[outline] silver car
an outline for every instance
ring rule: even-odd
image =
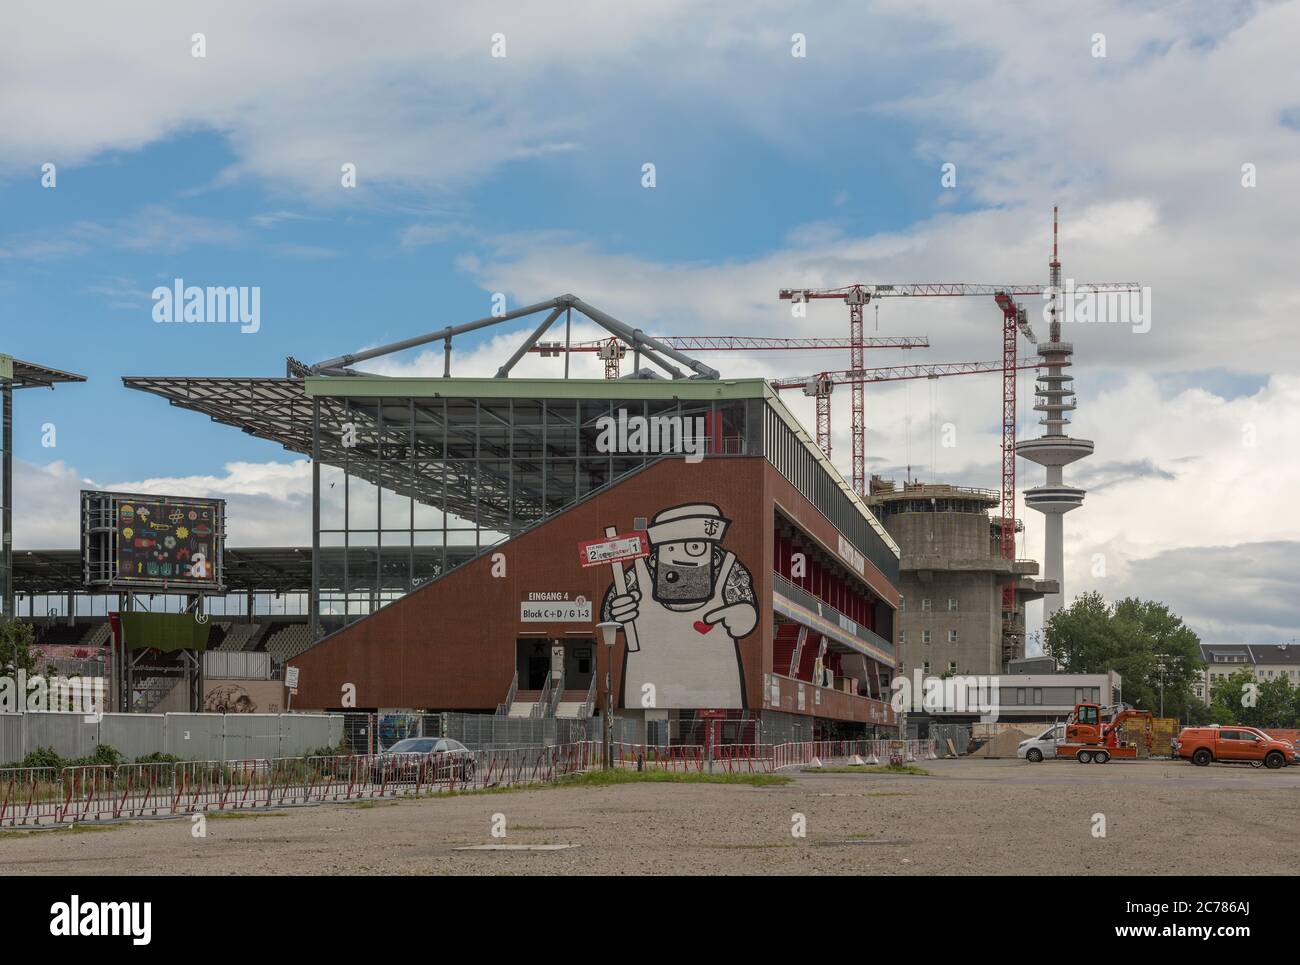
[[[1064,738],[1064,724],[1057,724],[1035,737],[1021,742],[1017,749],[1017,757],[1034,763],[1041,762],[1046,757],[1056,757],[1056,747]]]

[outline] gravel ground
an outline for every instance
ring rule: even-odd
[[[0,866],[5,874],[551,874],[964,874],[1007,873],[1294,874],[1300,866],[1300,847],[1293,832],[1300,818],[1300,766],[1272,772],[1222,764],[1200,769],[1181,762],[1114,762],[1103,766],[1058,762],[955,760],[925,763],[931,776],[793,773],[794,784],[775,787],[686,784],[639,784],[594,788],[558,788],[364,805],[326,805],[206,821],[206,837],[193,837],[189,818],[129,823],[101,832],[21,834],[0,838]],[[456,848],[499,845],[577,845],[562,849],[469,851]],[[506,835],[496,839],[490,833],[495,814],[505,821]],[[802,814],[807,836],[792,836],[793,817]],[[1105,816],[1105,837],[1093,836],[1097,813]]]

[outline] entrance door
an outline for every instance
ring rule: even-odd
[[[551,670],[551,658],[549,654],[528,656],[527,673],[527,685],[525,689],[533,691],[541,691],[545,685],[547,678]]]

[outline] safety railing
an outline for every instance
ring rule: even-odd
[[[586,741],[563,745],[425,754],[385,754],[121,765],[90,765],[55,768],[0,769],[0,827],[48,825],[218,811],[265,808],[415,795],[488,787],[551,782],[599,765],[599,744]]]
[[[0,826],[10,826],[36,824],[55,818],[61,809],[63,797],[63,785],[59,768],[14,768],[0,769]]]
[[[498,705],[496,712],[496,716],[503,716],[508,715],[510,709],[513,704],[516,693],[517,693],[519,680],[517,669],[512,679],[512,682],[504,703]]]
[[[584,704],[581,719],[586,720],[592,717],[596,709],[597,687],[597,675],[593,673],[586,698]]]
[[[776,768],[776,746],[752,744],[723,744],[712,747],[712,756],[716,766],[729,773],[770,773]]]
[[[556,717],[558,706],[563,696],[565,685],[565,676],[563,670],[553,672],[551,681],[552,687],[550,697],[542,716],[547,717]]]
[[[378,754],[193,762],[0,769],[0,827],[31,826],[275,807],[441,793],[460,790],[551,782],[601,765],[600,743],[579,740],[568,744],[429,754]],[[832,762],[901,764],[937,758],[934,740],[807,741],[782,744],[612,744],[612,767],[691,772],[768,773],[790,767]]]
[[[551,699],[554,689],[554,673],[548,671],[537,701],[530,713],[531,718],[542,718],[547,717]]]
[[[797,742],[778,745],[774,748],[775,769],[831,762],[901,765],[919,760],[937,760],[936,740],[924,740],[873,739],[875,740]]]
[[[704,747],[700,745],[673,744],[669,745],[641,744],[616,742],[611,745],[611,762],[613,767],[632,767],[638,769],[660,769],[680,771],[703,771],[705,767]]]

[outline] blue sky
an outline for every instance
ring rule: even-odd
[[[394,191],[359,193],[327,205],[301,202],[250,179],[221,185],[219,174],[236,160],[218,133],[189,133],[59,170],[55,189],[42,188],[38,170],[23,178],[11,171],[0,190],[13,257],[0,260],[9,353],[88,375],[86,386],[21,397],[25,425],[54,421],[82,471],[101,479],[171,473],[177,466],[167,451],[125,445],[81,415],[88,410],[122,427],[146,425],[170,438],[183,438],[190,471],[217,471],[227,460],[267,457],[265,445],[121,387],[121,375],[279,375],[287,354],[311,361],[487,314],[485,292],[456,262],[491,238],[531,232],[562,232],[638,258],[704,263],[756,258],[780,246],[791,229],[813,221],[873,232],[905,229],[934,194],[933,172],[915,162],[906,124],[889,123],[838,141],[843,150],[796,154],[720,123],[690,130],[686,142],[645,129],[642,145],[602,145],[504,165],[481,183],[431,195]],[[198,285],[258,285],[262,290],[262,329],[251,338],[220,327],[169,327],[152,322],[150,291],[179,277]],[[429,211],[446,236],[413,248],[402,239]],[[45,455],[37,432],[16,437],[16,454],[34,461]],[[652,191],[641,186],[641,158],[655,157],[657,184]],[[24,255],[22,246],[51,251],[49,256]]]
[[[798,323],[774,296],[781,285],[832,286],[857,281],[1046,281],[1052,204],[1061,205],[1064,274],[1080,280],[1137,280],[1150,288],[1155,322],[1145,334],[1119,326],[1076,326],[1077,435],[1096,440],[1096,456],[1074,468],[1092,495],[1067,521],[1067,591],[1161,592],[1210,639],[1266,641],[1293,636],[1300,605],[1222,614],[1176,577],[1195,558],[1240,601],[1300,590],[1293,572],[1276,572],[1279,547],[1300,546],[1293,492],[1300,483],[1300,344],[1295,339],[1294,225],[1300,222],[1300,85],[1290,44],[1300,26],[1297,2],[1012,4],[995,2],[587,3],[450,5],[388,0],[365,9],[295,0],[202,7],[157,1],[120,9],[98,4],[58,22],[35,3],[15,4],[0,59],[0,351],[88,375],[89,384],[20,393],[17,406],[19,546],[75,544],[74,494],[84,481],[226,496],[246,522],[237,543],[303,542],[303,475],[288,453],[121,386],[122,375],[281,375],[286,354],[311,362],[487,314],[495,291],[514,307],[567,291],[657,333],[843,335],[843,306],[816,306]],[[868,393],[868,456],[875,471],[991,487],[999,471],[997,382],[974,378],[876,386]],[[881,305],[879,334],[930,335],[926,354],[874,353],[869,364],[993,359],[998,353],[997,314],[979,299]],[[154,324],[149,291],[178,277],[190,284],[261,287],[261,330]],[[728,375],[773,377],[847,366],[847,357],[731,355],[704,359]],[[489,375],[527,323],[458,344],[456,372]],[[440,373],[440,351],[385,362],[388,373]],[[838,464],[849,454],[845,396],[832,435]],[[1027,514],[1022,553],[1039,555],[1042,536],[1036,514]],[[1260,560],[1259,567],[1221,574],[1213,559]],[[956,447],[938,449],[934,429],[955,426]],[[357,164],[358,187],[340,187],[341,163]],[[44,163],[57,164],[57,188],[40,186]],[[55,449],[40,446],[43,423],[59,430]],[[656,164],[656,187],[641,187],[644,163]],[[506,36],[507,57],[491,57],[493,35]],[[809,424],[811,407],[792,395],[788,404]],[[1022,463],[1020,477],[1032,486],[1042,471]],[[205,34],[205,57],[193,57],[193,33]],[[939,181],[947,163],[957,165],[956,186]],[[1026,402],[1021,435],[1038,431]],[[806,57],[791,56],[796,33],[806,40]]]

